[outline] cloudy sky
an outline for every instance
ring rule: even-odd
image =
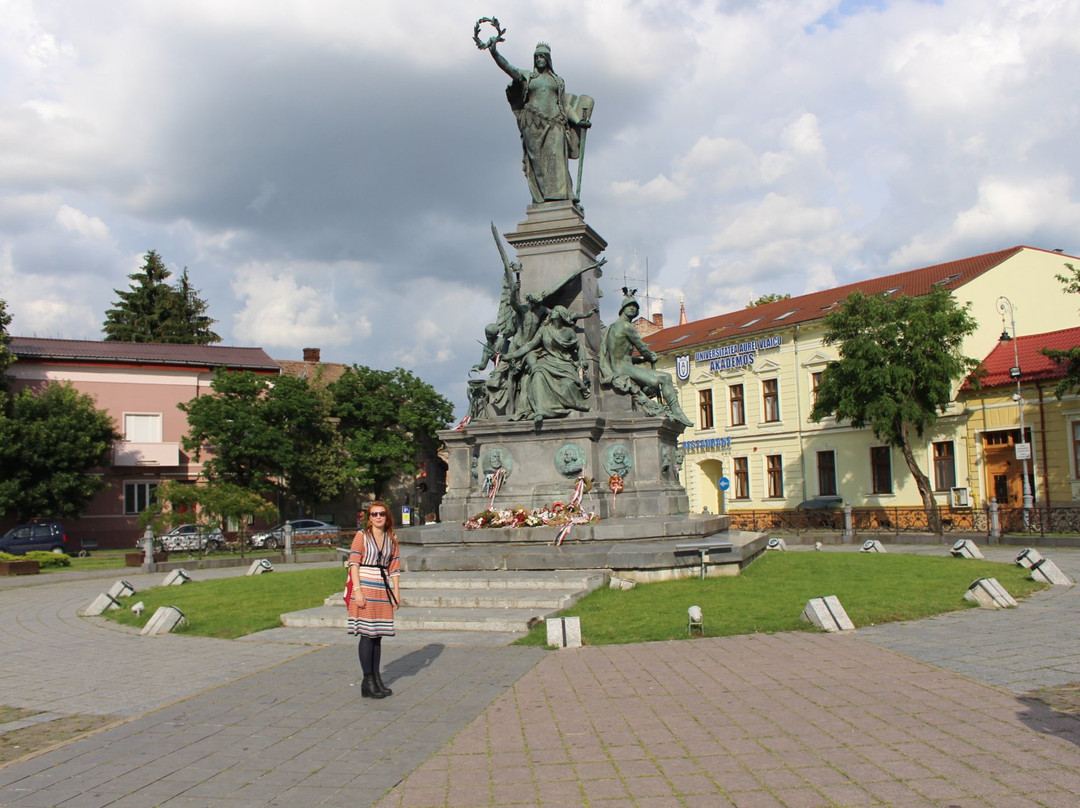
[[[1080,5],[1073,0],[592,0],[446,2],[442,0],[0,0],[0,290],[18,335],[99,340],[105,312],[151,248],[177,273],[186,266],[229,345],[261,346],[276,359],[299,359],[303,347],[321,347],[323,360],[412,369],[464,409],[464,382],[496,305],[502,270],[488,224],[513,231],[528,203],[516,126],[503,94],[507,77],[471,42],[474,21],[495,14],[508,31],[501,50],[514,65],[527,66],[537,40],[548,41],[568,91],[597,98],[582,187],[586,219],[608,242],[603,319],[613,320],[623,280],[649,293],[649,309],[676,323],[682,299],[691,319],[724,313],[770,291],[795,294],[1017,245],[1080,251]]]

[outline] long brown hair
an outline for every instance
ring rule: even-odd
[[[393,512],[385,502],[379,500],[369,503],[365,517],[365,532],[371,532],[371,522],[370,511],[374,508],[381,507],[387,514],[384,526],[384,530],[386,534],[396,541],[396,535],[394,527]]]

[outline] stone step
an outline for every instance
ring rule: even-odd
[[[526,571],[486,570],[480,571],[410,572],[402,576],[402,606],[395,615],[395,626],[403,630],[445,630],[524,633],[537,621],[570,607],[583,596],[607,583],[608,573],[595,570],[547,571]],[[344,630],[348,625],[342,592],[335,592],[326,599],[323,606],[282,615],[283,626],[310,628],[332,627]]]
[[[555,613],[559,609],[516,609],[454,608],[429,608],[404,606],[395,613],[395,628],[400,631],[421,630],[470,631],[525,633],[535,622]],[[328,605],[282,615],[283,626],[297,628],[336,628],[344,631],[347,627],[347,612]]]
[[[476,571],[449,570],[445,571],[409,571],[402,576],[402,590],[413,588],[433,589],[438,588],[459,589],[538,589],[545,590],[571,588],[578,589],[595,587],[597,579],[603,579],[607,574],[601,571],[582,570],[530,571],[498,570]]]
[[[491,589],[466,588],[453,590],[446,588],[409,588],[402,588],[402,605],[433,608],[490,608],[563,609],[575,602],[583,591],[579,588],[543,590],[534,588],[518,589],[501,588]],[[335,593],[325,600],[325,605],[345,607],[342,593]]]

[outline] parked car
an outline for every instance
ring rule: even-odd
[[[284,526],[289,523],[292,527],[292,545],[297,546],[330,543],[335,540],[342,530],[339,526],[313,519],[297,519],[276,526],[268,530],[254,533],[249,540],[252,548],[271,549],[283,548],[285,544],[284,535]]]
[[[38,521],[15,526],[0,538],[0,551],[15,555],[23,555],[31,551],[49,551],[57,553],[70,553],[71,549],[66,533],[61,523],[57,521]]]
[[[212,551],[221,549],[226,543],[225,537],[219,529],[193,524],[183,524],[159,536],[156,540],[165,551]]]

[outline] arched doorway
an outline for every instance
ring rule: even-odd
[[[718,482],[723,475],[723,466],[722,461],[715,459],[704,459],[698,465],[699,482],[698,487],[702,507],[707,507],[711,513],[721,514],[725,512],[726,505],[724,499],[724,493],[718,489]]]

